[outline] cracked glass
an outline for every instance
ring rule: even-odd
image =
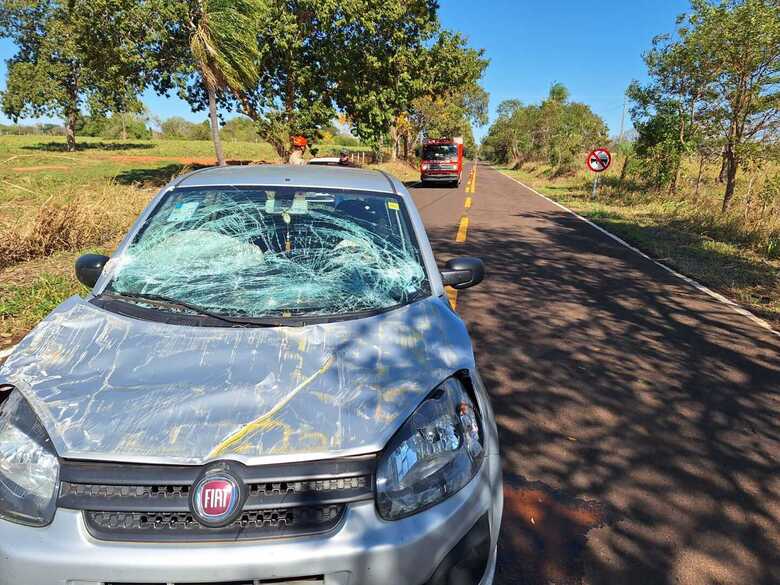
[[[112,278],[105,291],[125,295],[162,297],[225,316],[252,318],[275,317],[320,317],[383,311],[431,294],[419,250],[410,228],[402,200],[395,196],[343,190],[324,190],[287,187],[211,187],[174,189],[163,198],[126,251],[116,261]]]

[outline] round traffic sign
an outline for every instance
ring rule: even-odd
[[[587,166],[591,171],[599,173],[607,170],[611,163],[611,153],[605,148],[599,148],[594,150],[588,155],[587,162]]]

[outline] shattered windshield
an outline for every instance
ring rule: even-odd
[[[389,309],[430,293],[417,242],[412,236],[401,198],[394,196],[337,190],[313,190],[279,187],[260,188],[213,187],[176,189],[168,193],[144,225],[138,236],[120,258],[106,291],[126,296],[145,295],[178,301],[222,315],[252,318],[301,316],[327,316]]]
[[[457,160],[457,146],[451,145],[428,145],[424,147],[422,160]]]

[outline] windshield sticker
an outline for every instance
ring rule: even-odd
[[[168,222],[182,222],[189,221],[193,216],[200,204],[200,201],[191,201],[183,203],[181,202],[175,204],[173,209],[167,219]]]
[[[388,209],[398,211],[400,208],[398,203],[394,201],[388,201],[387,205]]]

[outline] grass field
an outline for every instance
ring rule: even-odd
[[[159,189],[173,177],[191,169],[214,164],[213,145],[207,141],[146,141],[136,140],[121,142],[82,138],[77,153],[65,152],[63,138],[44,136],[0,136],[0,349],[14,344],[43,317],[69,295],[87,292],[73,277],[73,263],[79,255],[88,251],[110,254],[131,223]],[[232,162],[277,162],[276,154],[268,143],[224,142],[225,156]],[[405,181],[414,181],[419,177],[416,171],[404,163],[387,163],[377,166]]]
[[[755,195],[761,187],[761,178],[754,182],[752,194],[748,195],[746,179],[738,187],[738,195],[730,212],[724,215],[719,212],[722,186],[715,181],[716,168],[707,169],[698,196],[693,196],[697,169],[687,168],[683,171],[678,195],[650,193],[629,182],[628,187],[619,185],[618,178],[623,161],[618,158],[604,176],[596,198],[592,198],[592,176],[584,170],[572,177],[552,178],[546,165],[526,165],[520,170],[500,169],[631,243],[652,257],[722,293],[775,325],[780,327],[780,201],[765,203]]]

